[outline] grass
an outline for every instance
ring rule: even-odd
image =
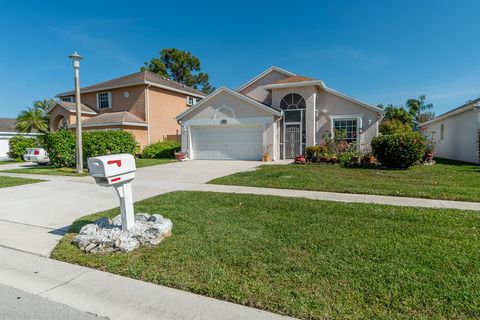
[[[7,164],[17,163],[15,162],[17,161],[11,160],[3,160],[5,161],[0,161],[0,165]]]
[[[35,183],[40,182],[43,180],[31,179],[12,177],[0,176],[0,188],[3,188],[8,187]]]
[[[136,212],[159,213],[173,220],[174,226],[173,235],[155,247],[142,247],[132,253],[95,255],[83,253],[70,242],[81,226],[103,216],[112,217],[120,213],[118,208],[79,219],[51,254],[53,258],[245,305],[306,319],[463,319],[480,317],[480,232],[480,216],[478,212],[329,202],[297,198],[194,192],[174,192],[135,203]]]
[[[137,168],[140,168],[150,166],[159,165],[173,162],[177,161],[175,159],[167,158],[161,158],[159,159],[136,159],[136,164]]]
[[[4,170],[3,172],[13,173],[30,174],[57,175],[66,176],[88,176],[88,170],[89,169],[85,168],[86,171],[81,174],[77,174],[75,171],[75,168],[66,168],[54,166],[32,166],[34,167],[12,169],[8,170]],[[169,163],[176,160],[172,159],[136,159],[136,164],[138,168]]]
[[[438,159],[436,164],[432,166],[417,165],[407,170],[393,170],[350,168],[344,168],[338,165],[315,164],[311,165],[267,165],[261,166],[254,171],[236,173],[231,175],[215,179],[209,182],[213,184],[233,185],[276,188],[335,192],[412,197],[451,200],[480,201],[480,166],[472,164],[448,160]]]
[[[51,175],[72,176],[87,176],[89,172],[83,172],[82,174],[78,174],[75,172],[75,168],[65,168],[61,167],[51,166],[43,165],[45,166],[36,166],[25,168],[20,168],[1,171],[11,173],[30,174]]]

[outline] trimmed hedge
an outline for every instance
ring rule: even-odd
[[[8,157],[16,161],[23,161],[23,154],[25,154],[27,148],[33,148],[41,146],[40,141],[36,137],[14,136],[9,141],[9,148]]]
[[[83,146],[84,157],[87,158],[109,154],[128,153],[134,155],[136,154],[137,144],[133,135],[129,132],[121,130],[109,130],[105,131],[87,131],[84,133]]]
[[[175,152],[179,150],[181,146],[178,142],[174,141],[162,141],[164,142],[159,142],[151,144],[145,147],[142,154],[142,158],[173,158]]]
[[[75,154],[76,144],[75,133],[71,131],[64,130],[60,130],[55,132],[47,133],[43,138],[43,145],[47,152],[49,156],[51,164],[56,166],[65,167],[75,167]]]
[[[426,142],[424,137],[418,132],[412,132],[408,133],[399,133],[387,135],[381,135],[373,138],[371,144],[373,153],[379,162],[383,165],[390,168],[406,169],[422,160],[426,150]]]
[[[128,153],[134,155],[137,148],[137,144],[133,135],[127,131],[117,130],[109,130],[105,131],[83,131],[83,152],[84,160],[90,157],[120,153]],[[66,167],[75,167],[75,151],[76,145],[75,132],[64,130],[60,130],[45,135],[43,144],[49,155],[52,164],[57,166]]]

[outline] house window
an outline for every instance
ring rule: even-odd
[[[106,109],[111,108],[111,94],[112,93],[108,92],[97,93],[97,108],[100,109]]]
[[[197,99],[193,97],[188,96],[186,99],[187,106],[193,106],[197,101]]]
[[[444,124],[441,124],[440,131],[440,140],[443,140],[444,138]]]
[[[345,140],[349,143],[357,142],[358,133],[357,120],[355,119],[338,119],[334,120],[334,127],[335,131],[337,130],[344,131],[346,135],[346,139]]]
[[[62,96],[61,101],[68,102],[74,102],[74,97],[72,96],[68,96],[70,97],[63,97]]]

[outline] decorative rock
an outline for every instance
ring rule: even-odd
[[[121,215],[116,216],[111,222],[106,218],[100,218],[93,224],[85,225],[80,231],[79,235],[76,236],[73,241],[82,251],[93,253],[126,252],[133,251],[141,245],[157,245],[166,237],[170,236],[173,225],[172,221],[157,214],[151,215],[144,213],[135,215],[135,225],[133,229],[129,231],[121,231]]]
[[[110,225],[110,219],[106,218],[107,217],[103,217],[98,219],[94,222],[99,228],[103,228],[109,225]]]
[[[95,224],[87,224],[82,227],[80,231],[80,234],[85,235],[94,235],[98,230],[98,226]]]
[[[151,218],[150,214],[146,213],[140,213],[136,215],[135,216],[135,221],[142,221],[144,222],[149,221],[150,216]]]
[[[149,221],[155,222],[159,222],[164,220],[163,216],[162,216],[158,214],[154,214],[150,216]]]
[[[121,224],[121,215],[119,215],[115,216],[112,220],[112,224],[114,225],[116,225],[120,226]]]

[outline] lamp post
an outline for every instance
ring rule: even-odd
[[[79,81],[79,73],[80,59],[84,59],[76,52],[68,56],[73,61],[74,75],[75,91],[76,113],[76,172],[80,174],[83,172],[83,163],[82,140],[81,110],[80,86]]]

